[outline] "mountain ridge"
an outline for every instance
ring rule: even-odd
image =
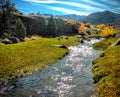
[[[120,20],[120,14],[118,14],[108,11],[102,11],[104,12],[99,12],[93,13],[85,17],[83,20],[84,21],[90,22],[92,24],[98,24],[102,23],[107,24],[112,23],[118,20],[119,18]]]
[[[56,16],[59,17],[67,19],[74,20],[80,22],[81,22],[85,21],[95,25],[105,23],[103,24],[109,25],[116,26],[114,27],[120,28],[120,14],[115,13],[110,11],[105,11],[101,12],[97,12],[90,14],[87,16],[82,16],[73,14],[63,15],[59,16],[61,15]]]
[[[54,17],[58,17],[59,19],[59,17],[72,20],[78,21],[83,19],[87,16],[83,15],[79,15],[73,14],[68,14],[66,15],[57,15]]]

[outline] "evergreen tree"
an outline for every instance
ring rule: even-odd
[[[35,15],[40,15],[40,12],[39,12]]]
[[[0,0],[0,36],[2,36],[5,28],[5,17],[6,19],[5,10],[5,0]]]
[[[30,13],[27,15],[36,15],[34,13]]]
[[[52,15],[49,20],[47,28],[49,33],[49,35],[54,36],[58,35],[57,34],[57,25],[55,20]]]
[[[26,34],[26,29],[21,19],[19,17],[16,22],[16,29],[15,33],[16,31],[15,36],[22,40],[24,39],[27,33]]]
[[[15,25],[16,16],[14,15],[17,11],[18,12],[16,8],[15,9],[14,4],[10,4],[12,3],[8,0],[0,0],[0,23],[1,21],[0,26],[0,36],[4,34],[2,33],[13,34],[14,32],[14,27],[11,25]]]

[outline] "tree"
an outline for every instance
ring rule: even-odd
[[[14,15],[17,11],[18,12],[16,8],[14,7],[15,5],[10,3],[10,1],[8,0],[0,0],[0,15],[1,13],[0,19],[1,17],[0,22],[1,22],[0,25],[0,35],[1,37],[4,33],[11,34],[14,32],[14,28],[11,26],[16,23],[14,22],[16,18],[16,16]]]
[[[105,28],[104,26],[104,29],[100,31],[99,35],[103,37],[107,37],[112,36],[116,33],[116,29],[114,27],[110,26],[106,26]]]
[[[103,29],[107,26],[104,24],[100,24],[96,26],[96,27],[100,29]]]
[[[79,33],[84,33],[85,24],[82,23],[79,27]]]
[[[26,34],[26,29],[21,19],[19,17],[16,22],[16,29],[15,33],[16,31],[15,36],[22,40],[24,39],[27,33]]]
[[[35,15],[40,15],[40,12],[39,12]]]
[[[5,12],[5,0],[0,0],[0,36],[2,36],[5,28],[5,21],[6,17]]]
[[[36,15],[34,13],[30,13],[27,15]]]
[[[53,16],[51,16],[48,23],[47,30],[48,30],[50,34],[48,35],[55,36],[57,35],[57,25],[55,19],[54,20]]]

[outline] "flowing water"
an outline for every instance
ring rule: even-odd
[[[70,53],[65,57],[61,60],[60,60],[55,64],[51,65],[51,66],[46,68],[41,71],[38,71],[30,75],[19,78],[16,83],[16,87],[12,89],[9,89],[9,91],[7,91],[3,97],[95,97],[95,86],[94,88],[91,72],[92,60],[98,56],[100,52],[93,50],[91,43],[92,44],[100,40],[92,39],[89,42],[85,41],[85,43],[80,45],[76,46],[69,47]]]

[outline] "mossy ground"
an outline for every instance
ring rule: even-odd
[[[68,54],[68,49],[60,48],[53,46],[56,45],[64,45],[68,47],[69,46],[76,45],[79,43],[75,41],[77,40],[77,38],[73,36],[69,36],[67,40],[65,36],[59,41],[58,42],[58,38],[38,38],[37,40],[33,40],[19,43],[15,44],[5,45],[0,45],[0,81],[4,81],[6,79],[11,79],[25,75],[41,69],[54,63],[59,59],[63,57],[67,52]]]
[[[105,50],[106,49],[111,45],[118,39],[114,37],[110,37],[108,38],[103,40],[97,43],[93,44],[93,48],[97,50]]]
[[[93,79],[97,86],[98,94],[99,92],[99,97],[120,97],[120,45],[118,46],[109,47],[109,48],[107,47],[117,39],[113,38],[108,38],[110,39],[106,39],[100,42],[95,44],[94,47],[95,48],[99,49],[100,47],[100,50],[103,49],[101,50],[105,49],[105,51],[101,54],[99,58],[95,59],[93,62],[92,70],[93,74]]]

